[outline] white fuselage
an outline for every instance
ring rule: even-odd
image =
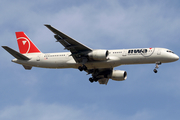
[[[86,65],[88,69],[101,68],[111,68],[126,64],[146,64],[159,62],[164,63],[171,62],[175,61],[179,59],[179,57],[171,51],[167,49],[163,48],[137,48],[133,49],[125,49],[109,50],[109,55],[107,56],[107,60],[101,61],[86,62],[85,65]],[[29,66],[39,67],[44,68],[77,68],[83,63],[76,63],[76,62],[73,57],[72,57],[70,52],[64,52],[60,53],[37,53],[23,54],[29,58],[31,59],[26,61],[24,60],[18,60],[16,59],[12,60],[13,62],[24,65]]]

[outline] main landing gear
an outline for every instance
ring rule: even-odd
[[[89,71],[85,65],[83,63],[83,65],[78,67],[79,70],[81,71],[85,70],[83,71],[87,71],[88,70],[88,74],[91,73],[95,72],[92,70],[93,71]],[[99,79],[95,77],[91,77],[90,79],[89,77],[89,80],[91,83],[99,81],[97,80]],[[95,71],[96,73],[97,71],[98,70]]]
[[[155,73],[159,72],[156,70],[160,67],[158,66],[161,65],[161,62],[156,62],[156,66],[154,70],[153,69],[154,73]]]

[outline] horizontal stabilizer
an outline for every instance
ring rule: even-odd
[[[18,52],[6,46],[2,46],[5,50],[11,54],[11,55],[20,60],[31,60],[29,58]]]

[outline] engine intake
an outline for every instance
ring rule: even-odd
[[[127,72],[125,71],[117,70],[113,70],[111,74],[109,76],[110,79],[117,81],[122,81],[126,79],[127,77]]]
[[[94,50],[88,54],[89,58],[95,60],[107,60],[107,56],[109,55],[109,51],[107,50]]]

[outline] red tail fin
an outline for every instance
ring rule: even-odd
[[[34,44],[26,35],[24,32],[16,32],[16,36],[19,48],[19,50],[21,54],[34,53],[40,53],[40,51]]]

